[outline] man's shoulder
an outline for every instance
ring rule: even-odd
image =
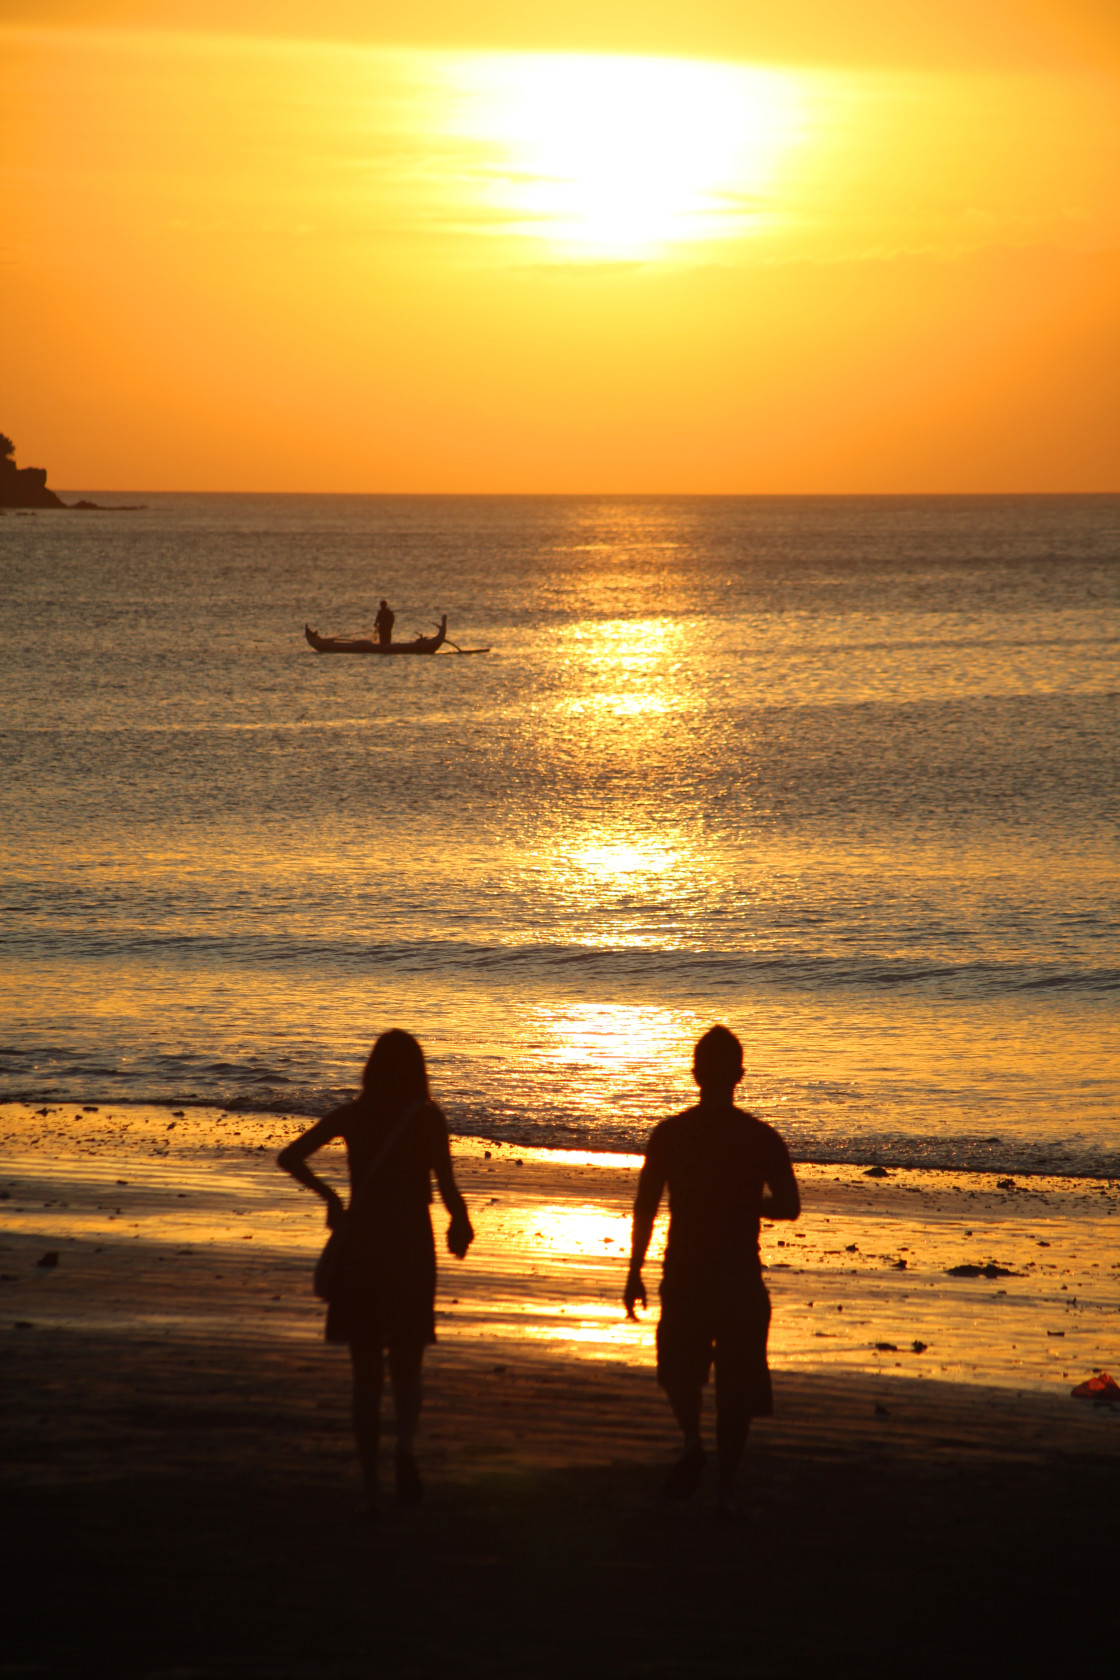
[[[769,1161],[777,1157],[784,1157],[788,1154],[787,1147],[781,1135],[775,1127],[758,1116],[746,1111],[737,1111],[742,1113],[744,1119],[750,1122],[753,1146]]]
[[[739,1135],[749,1138],[754,1148],[768,1154],[785,1150],[784,1142],[776,1129],[751,1111],[730,1105],[725,1108],[709,1109],[700,1103],[660,1121],[650,1135],[646,1150],[670,1150],[679,1145],[685,1145],[710,1130],[726,1135]]]
[[[699,1110],[699,1104],[664,1119],[653,1128],[647,1141],[647,1152],[671,1147],[676,1141],[688,1135],[690,1123]]]

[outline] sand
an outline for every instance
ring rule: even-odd
[[[709,1481],[692,1507],[666,1506],[659,1485],[677,1443],[652,1371],[652,1318],[628,1326],[619,1307],[635,1161],[565,1157],[463,1139],[455,1152],[479,1237],[466,1263],[441,1262],[438,1345],[430,1351],[420,1451],[428,1492],[421,1510],[361,1522],[348,1424],[345,1351],[324,1346],[308,1268],[323,1235],[317,1204],[271,1166],[294,1121],[115,1107],[39,1112],[11,1103],[0,1110],[5,1163],[0,1186],[6,1579],[14,1591],[0,1674],[148,1675],[710,1675],[794,1672],[822,1660],[872,1672],[953,1665],[964,1674],[1046,1648],[1065,1664],[1112,1654],[1119,1631],[1111,1520],[1120,1481],[1120,1416],[1069,1397],[1074,1382],[1117,1361],[1116,1186],[1027,1179],[1011,1190],[977,1177],[803,1168],[804,1220],[766,1231],[777,1416],[754,1427],[741,1523],[718,1523]],[[1009,1277],[949,1278],[960,1261],[997,1262]]]

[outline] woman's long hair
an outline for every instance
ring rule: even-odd
[[[392,1119],[412,1103],[430,1100],[428,1077],[422,1048],[414,1036],[400,1029],[391,1029],[380,1036],[374,1045],[363,1071],[362,1084],[363,1096],[376,1110]]]

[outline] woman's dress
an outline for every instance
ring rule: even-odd
[[[375,1104],[360,1099],[335,1111],[336,1133],[347,1145],[353,1211],[348,1217],[347,1234],[327,1313],[326,1338],[329,1342],[361,1343],[382,1348],[423,1345],[435,1341],[434,1308],[436,1265],[430,1213],[432,1173],[450,1162],[448,1131],[442,1111],[432,1102],[412,1115],[367,1184],[368,1171],[398,1121],[398,1114],[383,1114]]]

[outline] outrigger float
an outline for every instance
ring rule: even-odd
[[[435,635],[427,636],[419,635],[411,641],[383,643],[375,639],[321,636],[309,626],[304,625],[307,643],[318,653],[387,656],[394,655],[434,655],[445,644],[457,654],[472,654],[489,652],[490,648],[464,649],[447,640],[447,617],[444,613]]]

